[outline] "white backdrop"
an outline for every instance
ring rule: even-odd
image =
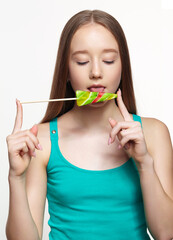
[[[0,98],[1,116],[0,129],[1,133],[0,144],[0,159],[1,163],[0,172],[0,239],[6,239],[5,234],[5,227],[8,211],[9,198],[8,177],[8,156],[6,142],[6,136],[10,134],[13,128],[16,114],[16,109],[15,98],[17,97],[20,101],[48,99],[53,75],[60,34],[65,24],[69,18],[80,10],[89,9],[98,9],[106,11],[114,16],[120,23],[125,33],[128,43],[131,60],[133,78],[139,116],[157,118],[165,123],[168,127],[173,140],[172,86],[173,78],[172,66],[173,48],[173,4],[171,5],[169,0],[165,1],[153,0],[112,0],[108,1],[96,0],[80,1],[74,0],[70,2],[66,0],[61,1],[55,0],[32,0],[28,1],[20,0],[14,0],[0,1],[0,67]],[[47,103],[39,103],[24,105],[23,108],[24,112],[23,129],[29,128],[40,121],[46,109]],[[46,202],[46,208],[44,224],[44,235],[43,239],[48,239],[49,226],[47,226],[48,216]]]

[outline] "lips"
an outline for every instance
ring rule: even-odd
[[[104,92],[105,87],[91,87],[89,88],[88,88],[90,92]]]

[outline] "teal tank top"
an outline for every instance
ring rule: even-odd
[[[49,122],[50,126],[51,151],[47,169],[47,191],[48,209],[50,217],[48,223],[50,227],[49,240],[125,240],[129,239],[138,240],[150,240],[149,235],[147,233],[147,229],[142,195],[139,175],[134,160],[131,158],[121,166],[115,168],[104,170],[89,170],[77,167],[69,162],[62,154],[58,144],[58,122],[56,117]],[[142,124],[140,116],[133,114],[133,120],[138,121]]]

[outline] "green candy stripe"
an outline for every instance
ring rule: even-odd
[[[80,100],[80,106],[87,105],[87,104],[92,103],[93,100],[97,97],[98,93],[99,92],[90,92],[86,91],[88,92],[77,90],[76,93],[77,101],[79,102]],[[83,103],[82,100],[82,99],[84,99]]]
[[[83,105],[86,105],[92,103],[97,96],[98,96],[98,92],[90,92],[90,94],[88,98],[84,103]]]
[[[78,106],[82,106],[84,102],[88,99],[89,95],[89,94],[88,90],[87,92],[85,91],[77,90],[76,92],[77,102]]]
[[[87,92],[79,90],[76,91],[76,96],[79,100],[80,97],[80,100],[83,96],[83,94],[84,96]]]

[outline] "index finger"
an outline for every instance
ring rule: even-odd
[[[126,122],[127,121],[132,121],[132,119],[124,103],[122,99],[121,92],[120,88],[117,93],[118,96],[117,99],[118,106]]]
[[[17,110],[15,122],[14,127],[12,133],[15,133],[19,131],[19,129],[20,131],[22,126],[23,120],[23,109],[21,104],[19,100],[16,99]]]

